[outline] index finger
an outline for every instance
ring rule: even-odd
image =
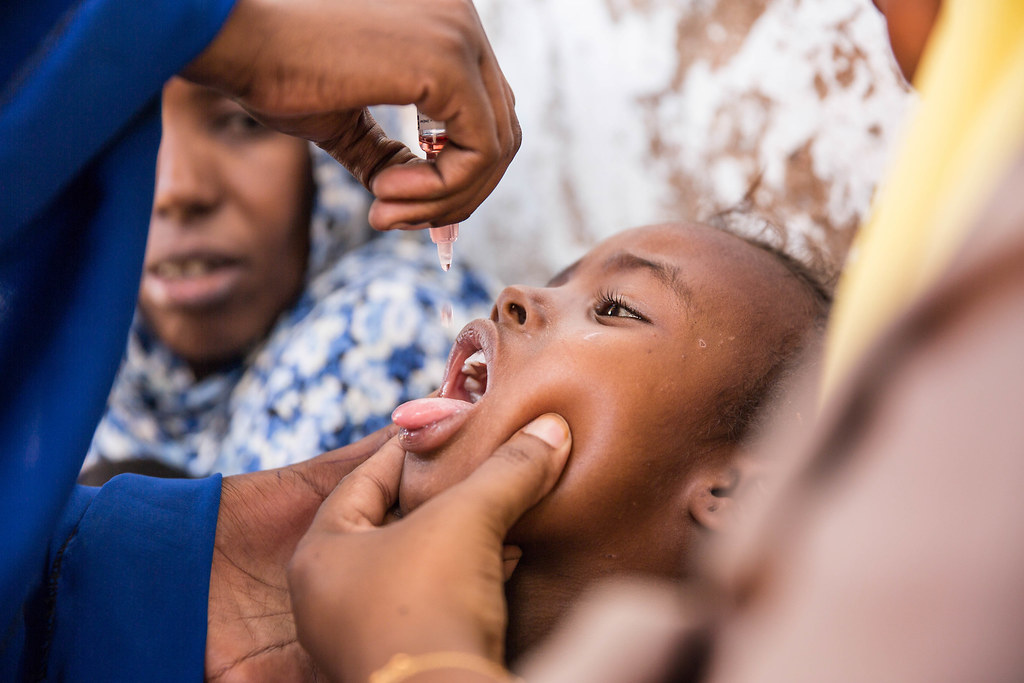
[[[389,164],[374,175],[370,187],[376,198],[370,210],[370,224],[379,229],[389,228],[399,224],[417,224],[428,222],[439,225],[463,220],[479,206],[504,172],[518,148],[518,121],[514,127],[508,121],[515,116],[509,88],[501,87],[488,88],[481,74],[477,73],[474,77],[460,81],[455,91],[441,90],[431,91],[426,99],[416,103],[422,114],[445,123],[448,141],[433,164],[413,163]]]
[[[394,504],[397,499],[405,453],[396,436],[388,440],[379,450],[343,479],[322,504],[313,522],[314,526],[328,524],[346,531],[381,526],[386,513]]]
[[[391,164],[378,168],[370,179],[369,188],[378,199],[391,202],[410,201],[443,201],[478,183],[480,177],[489,175],[488,170],[502,158],[502,143],[494,109],[482,84],[466,90],[459,99],[448,103],[458,105],[433,110],[418,102],[421,112],[436,120],[445,122],[447,142],[437,157],[436,164]]]
[[[351,112],[352,121],[349,125],[341,126],[341,134],[331,139],[317,142],[318,146],[325,150],[348,170],[368,189],[377,173],[390,166],[403,164],[417,158],[405,144],[389,137],[366,107],[356,112]]]

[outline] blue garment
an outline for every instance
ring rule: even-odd
[[[209,570],[220,489],[219,477],[188,483],[125,477],[100,490],[75,488],[74,483],[115,374],[133,313],[151,204],[159,125],[158,96],[163,82],[190,61],[216,34],[231,8],[232,0],[158,0],[142,3],[103,0],[12,1],[0,10],[0,331],[0,680],[45,677],[79,680],[180,680],[202,676]]]

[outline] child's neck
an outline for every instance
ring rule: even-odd
[[[656,576],[679,581],[685,573],[689,533],[676,533],[674,542],[670,542],[668,535],[662,534],[663,541],[654,549],[641,540],[644,534],[638,534],[627,539],[603,538],[602,542],[581,545],[571,550],[561,543],[556,552],[551,546],[543,550],[523,547],[523,556],[505,587],[508,610],[508,626],[506,638],[506,661],[513,664],[539,642],[545,639],[578,601],[581,595],[600,581],[623,574]]]
[[[524,556],[512,577],[505,586],[509,617],[506,639],[506,661],[514,663],[537,643],[543,641],[576,601],[585,588],[589,585],[591,579],[578,579],[564,567],[544,566],[544,563],[532,563]]]

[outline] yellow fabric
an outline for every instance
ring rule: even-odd
[[[872,215],[855,240],[838,287],[827,343],[823,395],[826,399],[874,339],[947,265],[976,216],[1024,142],[1024,0],[944,0],[939,18],[914,80],[921,99],[895,163],[879,190]]]

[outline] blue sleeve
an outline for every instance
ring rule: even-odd
[[[76,486],[49,546],[43,577],[25,605],[20,647],[4,652],[0,677],[5,680],[132,681],[169,681],[200,680],[204,670],[209,576],[221,487],[220,476],[199,480],[171,480],[121,474],[100,489]]]
[[[195,57],[220,29],[234,0],[155,0],[139,3],[126,0],[13,0],[0,9],[0,217],[0,491],[0,665],[22,658],[21,648],[37,640],[38,615],[23,607],[31,591],[41,589],[48,545],[79,511],[82,493],[73,493],[75,480],[106,399],[122,353],[134,306],[148,225],[159,136],[159,93],[163,82]],[[79,601],[94,593],[124,602],[101,574],[87,571],[59,591],[60,600]],[[127,495],[120,508],[125,515],[151,515],[149,504],[117,487],[101,496]],[[115,603],[90,615],[90,627],[100,633],[123,614]],[[125,543],[138,542],[132,524],[117,524],[102,533],[125,533]],[[205,592],[208,575],[195,586],[154,584],[180,591]],[[75,536],[84,546],[99,525],[81,526]],[[55,654],[63,645],[61,628],[49,645]],[[212,543],[212,527],[197,542]]]

